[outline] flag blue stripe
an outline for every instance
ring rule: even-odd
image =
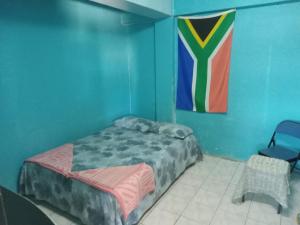
[[[193,110],[192,88],[193,72],[194,63],[193,59],[184,45],[179,35],[178,37],[178,72],[177,93],[177,98],[176,105],[177,109],[192,110]]]

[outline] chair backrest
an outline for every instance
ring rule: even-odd
[[[276,133],[280,133],[292,136],[296,138],[300,138],[300,122],[288,120],[287,120],[280,122],[277,126],[275,131]]]
[[[7,225],[7,219],[5,210],[4,205],[4,196],[3,196],[1,188],[0,189],[0,224],[3,225]]]
[[[1,193],[0,199],[1,203],[0,204],[0,225],[21,225],[19,224],[26,225],[54,225],[50,218],[45,214],[35,205],[31,202],[20,195],[9,190],[1,186],[0,187],[0,195]]]

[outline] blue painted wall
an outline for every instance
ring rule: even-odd
[[[148,8],[152,8],[153,9],[170,15],[172,14],[173,4],[173,0],[126,0],[126,1],[141,5]]]
[[[156,106],[157,120],[164,121],[173,122],[175,118],[174,103],[175,86],[174,79],[174,62],[175,58],[174,45],[174,36],[175,32],[174,27],[174,18],[168,18],[155,23],[155,33],[156,69]]]
[[[155,89],[156,91],[155,82],[155,44],[154,39],[155,37],[154,22],[149,19],[139,17],[132,18],[128,22],[129,31],[130,31],[129,47],[128,51],[129,55],[129,64],[130,88],[131,97],[130,99],[131,111],[133,114],[141,116],[145,118],[151,119],[155,119],[156,110],[155,105]]]
[[[189,125],[194,129],[203,148],[210,153],[244,160],[266,144],[277,122],[286,118],[300,119],[300,108],[297,104],[300,96],[300,89],[296,86],[300,81],[299,75],[300,65],[297,61],[300,57],[300,3],[290,1],[285,4],[247,7],[237,11],[233,44],[231,70],[229,85],[229,109],[227,114],[202,114],[175,110],[175,101],[177,60],[176,55],[177,50],[176,21],[173,17],[154,23],[144,18],[132,16],[87,2],[51,0],[41,2],[37,0],[29,0],[25,3],[20,0],[1,1],[0,14],[0,147],[1,152],[0,163],[0,176],[0,184],[15,189],[20,167],[24,159],[32,155],[83,136],[109,125],[114,118],[130,113],[163,121],[175,121]],[[197,0],[183,6],[183,1],[175,0],[175,13],[197,13],[217,10],[240,5],[240,1],[232,2],[230,6],[223,1],[209,6],[209,2],[205,1],[200,6]]]
[[[131,96],[136,95],[133,89],[141,83],[135,76],[141,71],[145,71],[144,77],[152,76],[154,59],[149,65],[150,69],[139,58],[137,63],[143,64],[145,68],[135,67],[134,55],[143,56],[147,59],[154,57],[152,52],[148,55],[154,44],[154,28],[145,25],[145,32],[141,27],[137,29],[132,29],[123,24],[124,13],[84,1],[73,1],[49,0],[45,1],[33,0],[24,1],[20,0],[2,0],[0,10],[0,149],[1,153],[0,162],[0,184],[15,190],[20,167],[24,159],[35,154],[89,134],[110,124],[113,119],[120,116],[131,112]],[[148,117],[153,117],[153,111],[148,110],[149,106],[135,104],[134,111]],[[149,91],[150,85],[143,96],[145,102],[154,102],[154,93]],[[152,34],[150,46],[143,46],[142,39],[146,37],[148,33]],[[132,45],[131,37],[137,41],[135,49],[130,56],[128,52]],[[131,65],[131,74],[129,74],[128,65]]]
[[[190,14],[202,12],[207,12],[211,11],[222,10],[231,8],[235,8],[244,7],[242,8],[251,7],[256,7],[266,5],[277,4],[281,4],[300,1],[298,0],[230,0],[232,1],[224,0],[213,0],[215,1],[207,0],[189,0],[188,2],[185,0],[174,0],[174,14],[177,15]]]
[[[187,124],[194,129],[203,149],[209,153],[237,159],[246,159],[258,150],[265,147],[277,123],[284,119],[291,119],[300,120],[300,109],[299,105],[300,93],[299,85],[300,81],[300,66],[299,62],[300,54],[300,2],[291,2],[284,4],[238,9],[236,16],[233,41],[231,68],[229,84],[229,105],[227,114],[202,114],[176,110],[176,122]],[[223,8],[226,1],[220,1],[220,5],[214,3],[214,8],[209,7],[203,8],[208,2],[202,7],[194,2],[185,12],[205,11]],[[183,5],[175,4],[175,12],[181,12]],[[177,52],[176,38],[174,45]],[[177,62],[174,67],[177,68]]]

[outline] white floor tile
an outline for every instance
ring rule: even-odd
[[[170,194],[167,196],[161,201],[159,203],[156,207],[162,210],[165,210],[175,214],[181,214],[187,206],[189,202],[189,200],[184,198],[178,197]]]
[[[204,175],[197,174],[185,173],[179,178],[178,183],[180,183],[195,187],[195,188],[199,188],[204,182],[207,179],[205,178],[209,175],[202,174]]]
[[[154,206],[151,208],[141,217],[140,222],[140,223],[144,223],[142,222],[149,216],[156,206],[157,205]]]
[[[282,210],[282,213],[281,213],[283,217],[289,218],[293,219],[296,218],[297,214],[300,213],[300,201],[297,199],[290,199],[288,203],[288,208]]]
[[[196,222],[196,221],[188,219],[182,216],[183,217],[180,217],[176,224],[177,225],[198,225],[200,224]]]
[[[300,201],[300,181],[299,183],[295,184],[297,183],[294,183],[290,185],[291,195],[290,194],[289,199],[293,199],[298,200],[299,203]]]
[[[297,222],[297,221],[296,217],[292,218],[289,218],[281,217],[281,225],[298,225]]]
[[[197,163],[189,168],[185,171],[185,174],[191,174],[201,177],[206,178],[211,172],[202,162],[198,162],[200,163]]]
[[[193,199],[193,201],[194,201],[209,207],[213,209],[216,209],[219,205],[221,201],[221,196],[217,194],[207,191],[200,189],[197,193]]]
[[[214,177],[208,177],[204,184],[203,184],[201,188],[206,191],[212,192],[221,196],[225,193],[226,189],[227,189],[228,183],[220,182],[215,181]]]
[[[231,183],[237,184],[239,181],[243,173],[245,167],[245,163],[240,163],[235,172],[231,181]]]
[[[215,169],[217,170],[214,170],[211,174],[209,178],[210,178],[217,182],[220,182],[228,184],[231,182],[233,175],[234,172],[230,172],[219,169]]]
[[[251,204],[250,209],[248,214],[248,218],[259,221],[266,224],[279,225],[280,225],[280,216],[277,212],[276,208],[275,208],[271,205],[260,202],[254,201]]]
[[[204,154],[203,157],[203,161],[206,163],[214,163],[216,165],[220,162],[221,158],[214,156],[206,154]]]
[[[248,218],[246,222],[246,225],[268,225],[270,224],[266,224],[259,221]]]
[[[253,197],[252,205],[251,207],[266,213],[271,213],[269,214],[277,213],[278,204],[274,199],[267,195],[259,194],[254,194]]]
[[[198,173],[202,173],[207,175],[206,177],[210,176],[212,173],[216,168],[216,166],[214,165],[202,165],[198,167],[198,170],[201,170],[201,172],[199,171]]]
[[[196,202],[191,202],[188,207],[187,207],[183,213],[183,216],[189,219],[197,221],[199,224],[204,225],[209,225],[214,215],[215,211],[215,210],[209,207]]]
[[[219,209],[229,213],[235,214],[240,216],[241,217],[246,217],[248,213],[250,206],[251,202],[250,201],[246,201],[242,203],[238,204],[236,204],[232,203],[232,198],[228,196],[224,196],[220,204]]]
[[[179,183],[174,184],[174,185],[170,190],[168,193],[169,194],[189,200],[193,198],[195,195],[197,191],[197,188],[194,187],[189,185],[178,182]]]
[[[246,220],[246,215],[244,216],[242,216],[238,214],[230,213],[226,211],[224,211],[220,209],[219,208],[215,215],[212,221],[211,225],[244,225]]]
[[[224,195],[229,196],[227,197],[232,197],[236,189],[237,185],[236,183],[230,183],[227,188]]]
[[[219,163],[220,162],[220,158],[214,157],[208,155],[204,155],[203,160],[203,161],[199,163],[202,163],[202,166],[206,168],[212,169],[216,168],[216,167]]]
[[[179,217],[180,216],[166,211],[160,210],[157,208],[158,209],[154,209],[142,222],[143,225],[174,225]]]
[[[294,172],[291,174],[290,181],[290,187],[292,195],[292,197],[296,199],[300,202],[300,173],[298,172]]]
[[[240,163],[241,162],[239,162],[225,159],[221,159],[218,164],[217,167],[217,169],[222,169],[222,170],[233,174],[237,169]]]
[[[300,172],[293,172],[291,175],[291,181],[294,182],[298,182],[296,181],[300,182]]]

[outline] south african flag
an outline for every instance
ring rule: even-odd
[[[201,112],[217,112],[221,113],[227,111],[228,82],[229,76],[230,58],[235,10],[231,10],[224,12],[208,16],[194,17],[182,17],[178,18],[178,72],[177,95],[177,108],[187,110]]]

